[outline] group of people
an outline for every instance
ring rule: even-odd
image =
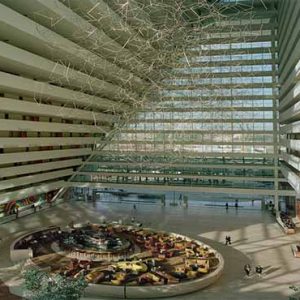
[[[280,212],[280,216],[282,223],[283,221],[284,226],[285,226],[289,229],[295,229],[295,224],[292,219],[289,215],[283,212]]]
[[[244,270],[247,276],[250,276],[251,272],[252,269],[250,264],[246,264],[244,267]],[[263,267],[260,265],[259,265],[255,267],[255,273],[259,275],[260,276],[261,276],[263,271]]]
[[[250,276],[251,270],[252,269],[250,264],[246,264],[244,267],[244,270],[247,276]],[[261,276],[263,271],[263,267],[261,265],[257,265],[255,268],[255,273],[259,275],[260,276]],[[231,245],[231,236],[227,235],[225,237],[225,245]]]
[[[234,206],[236,209],[239,207],[239,202],[236,198]],[[226,202],[225,207],[227,211],[229,207],[229,206],[228,202]]]

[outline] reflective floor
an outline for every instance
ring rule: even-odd
[[[64,203],[50,209],[0,226],[0,254],[0,275],[2,279],[7,281],[15,273],[11,268],[7,269],[10,265],[9,260],[9,246],[12,240],[26,231],[34,228],[56,224],[67,225],[70,221],[79,222],[93,221],[98,222],[104,219],[130,221],[132,217],[146,226],[184,234],[188,236],[202,240],[216,249],[225,257],[225,272],[221,279],[214,285],[201,291],[171,299],[202,299],[207,300],[224,299],[263,299],[282,300],[294,293],[288,286],[300,284],[300,260],[293,257],[290,245],[300,240],[300,234],[288,236],[283,233],[268,211],[262,211],[258,209],[230,208],[227,212],[224,207],[199,205],[194,202],[187,208],[179,206],[170,206],[168,200],[166,207],[161,207],[159,203],[136,204],[137,210],[133,210],[133,205],[129,203],[111,203],[98,201],[89,203],[80,202]],[[259,264],[263,266],[264,270],[262,278],[253,273],[249,279],[245,277],[243,267],[247,262],[254,266]],[[225,235],[230,235],[233,242],[231,246],[224,246]]]

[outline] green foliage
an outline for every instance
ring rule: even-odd
[[[37,269],[32,268],[32,269],[27,270],[24,275],[26,289],[30,290],[31,291],[36,291],[40,289],[41,287],[42,282],[44,282],[48,277],[46,273],[42,272]]]
[[[25,282],[25,286],[27,290],[26,299],[35,300],[79,300],[88,284],[87,283],[82,276],[76,279],[67,278],[67,277],[59,275],[52,276],[42,271],[35,269],[30,269],[25,272],[24,276]]]
[[[66,238],[63,240],[63,243],[66,245],[72,245],[76,244],[76,242],[74,238],[75,237],[70,236]]]

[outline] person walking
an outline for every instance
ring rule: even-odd
[[[247,276],[250,276],[251,268],[250,264],[246,264],[244,267],[244,270]]]
[[[229,207],[229,206],[228,202],[226,202],[225,207],[227,211]]]

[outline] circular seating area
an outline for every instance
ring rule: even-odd
[[[44,269],[53,274],[62,274],[71,278],[76,278],[83,275],[89,284],[86,293],[94,296],[98,295],[124,298],[122,297],[133,298],[139,297],[150,298],[182,294],[198,290],[214,282],[221,275],[224,265],[223,257],[208,245],[181,235],[145,228],[136,227],[131,225],[109,224],[93,224],[87,223],[64,229],[58,227],[31,233],[15,242],[11,250],[14,251],[30,249],[31,253],[30,263]]]

